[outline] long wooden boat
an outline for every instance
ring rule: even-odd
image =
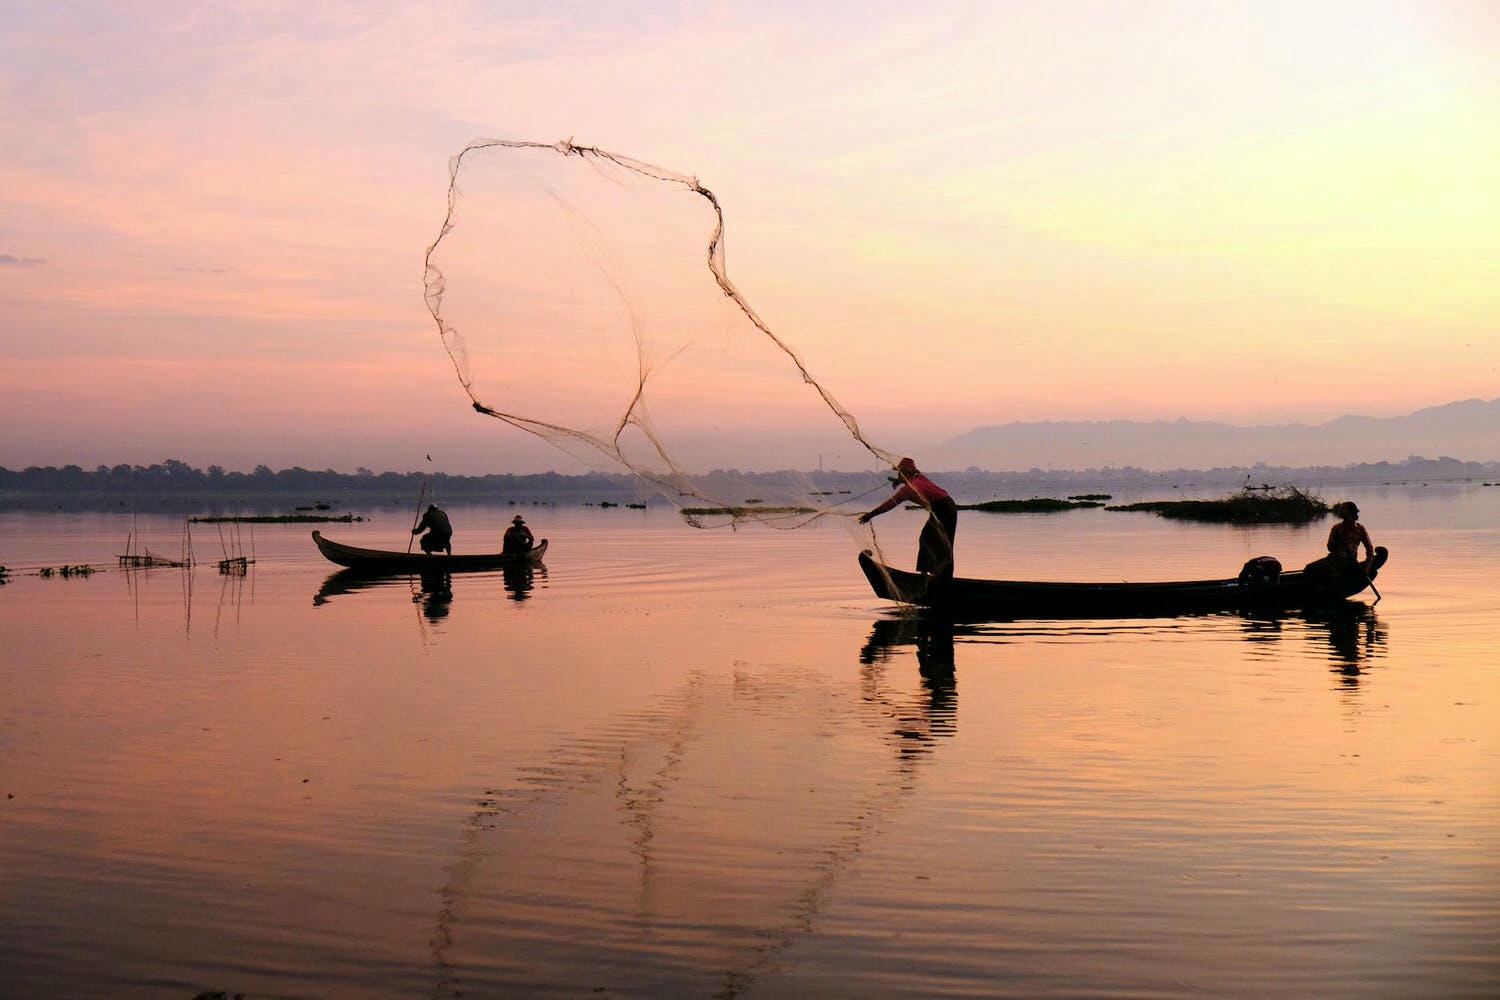
[[[312,538],[323,556],[337,565],[370,573],[392,573],[461,572],[500,569],[510,566],[539,563],[547,552],[548,540],[542,539],[529,551],[520,555],[490,553],[449,555],[367,549],[339,543],[323,537],[319,531],[312,531]]]
[[[867,550],[859,555],[859,564],[877,597],[905,604],[997,618],[1032,617],[1103,617],[1117,615],[1165,615],[1261,608],[1297,609],[1335,604],[1373,587],[1373,577],[1389,556],[1385,547],[1377,547],[1370,575],[1357,570],[1331,573],[1282,572],[1269,578],[1160,582],[1042,582],[957,578],[937,583],[924,575],[883,565]]]

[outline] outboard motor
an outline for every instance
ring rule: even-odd
[[[1239,573],[1238,580],[1241,586],[1252,587],[1261,587],[1273,585],[1277,582],[1282,566],[1278,560],[1269,556],[1253,557],[1246,562]]]

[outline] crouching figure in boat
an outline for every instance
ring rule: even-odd
[[[429,505],[418,524],[413,528],[411,534],[418,535],[427,532],[418,541],[423,552],[429,554],[441,552],[451,555],[452,526],[447,514],[435,505]]]

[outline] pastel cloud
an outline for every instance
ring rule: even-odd
[[[1014,419],[1133,418],[1308,419],[1378,406],[1389,412],[1494,392],[1500,215],[1491,165],[1500,161],[1500,20],[1489,3],[1408,1],[1383,3],[871,4],[846,14],[834,5],[380,4],[215,3],[188,8],[65,2],[7,7],[0,22],[0,202],[1,357],[44,387],[24,397],[40,425],[67,428],[37,446],[66,462],[100,396],[89,385],[129,366],[145,413],[172,383],[219,386],[180,418],[225,440],[251,425],[263,441],[323,435],[315,409],[351,413],[364,404],[315,386],[336,368],[359,373],[358,390],[404,403],[360,416],[399,438],[412,423],[470,433],[422,299],[420,258],[440,219],[448,156],[478,135],[585,141],[698,175],[726,204],[731,273],[846,405],[886,426],[936,431],[938,420],[893,388],[942,399],[951,430]],[[173,422],[141,424],[148,462],[166,457]],[[280,406],[252,398],[252,385],[286,387]],[[96,420],[135,420],[125,402]],[[458,404],[454,425],[433,413]]]

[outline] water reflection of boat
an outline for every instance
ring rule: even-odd
[[[314,606],[321,606],[332,598],[344,596],[366,590],[392,586],[398,581],[405,578],[395,574],[381,576],[348,569],[333,572],[319,588],[313,599]]]
[[[318,530],[310,533],[321,554],[333,563],[354,570],[373,574],[480,571],[540,563],[548,549],[548,539],[542,539],[528,552],[520,554],[486,553],[448,555],[368,549],[342,544],[323,537]]]
[[[406,572],[377,573],[366,570],[345,568],[335,572],[325,579],[313,599],[314,606],[321,606],[333,598],[415,582],[419,585],[425,610],[430,610],[438,617],[445,617],[453,595],[452,574],[440,569],[420,573]],[[538,571],[545,575],[545,567],[530,563],[505,566],[500,572],[502,586],[510,600],[522,601],[530,598]]]
[[[892,568],[876,561],[868,549],[859,555],[859,564],[878,598],[998,620],[1008,618],[1150,617],[1257,608],[1300,608],[1336,605],[1372,586],[1373,575],[1386,560],[1387,550],[1379,546],[1369,578],[1361,571],[1316,574],[1293,570],[1260,577],[1243,572],[1239,577],[1213,580],[1161,582],[1043,582],[955,578],[938,584],[922,574]]]
[[[1343,675],[1343,683],[1352,686],[1371,661],[1384,657],[1388,633],[1371,604],[1346,601],[1332,606],[1307,609],[1257,609],[1209,612],[1169,616],[1211,622],[1237,623],[1243,640],[1253,644],[1295,643],[1311,647],[1331,664],[1331,671]],[[913,646],[923,681],[953,676],[955,641],[982,642],[1002,639],[1016,629],[1029,629],[1033,626],[1015,625],[1010,618],[953,615],[930,609],[916,609],[877,620],[859,658],[865,665],[885,660],[899,647]],[[1090,623],[1086,634],[1095,638],[1113,631],[1108,624]],[[1122,621],[1159,615],[1117,615]],[[1057,635],[1072,634],[1070,625],[1063,624]],[[1066,622],[1078,619],[1055,616],[1049,620]]]

